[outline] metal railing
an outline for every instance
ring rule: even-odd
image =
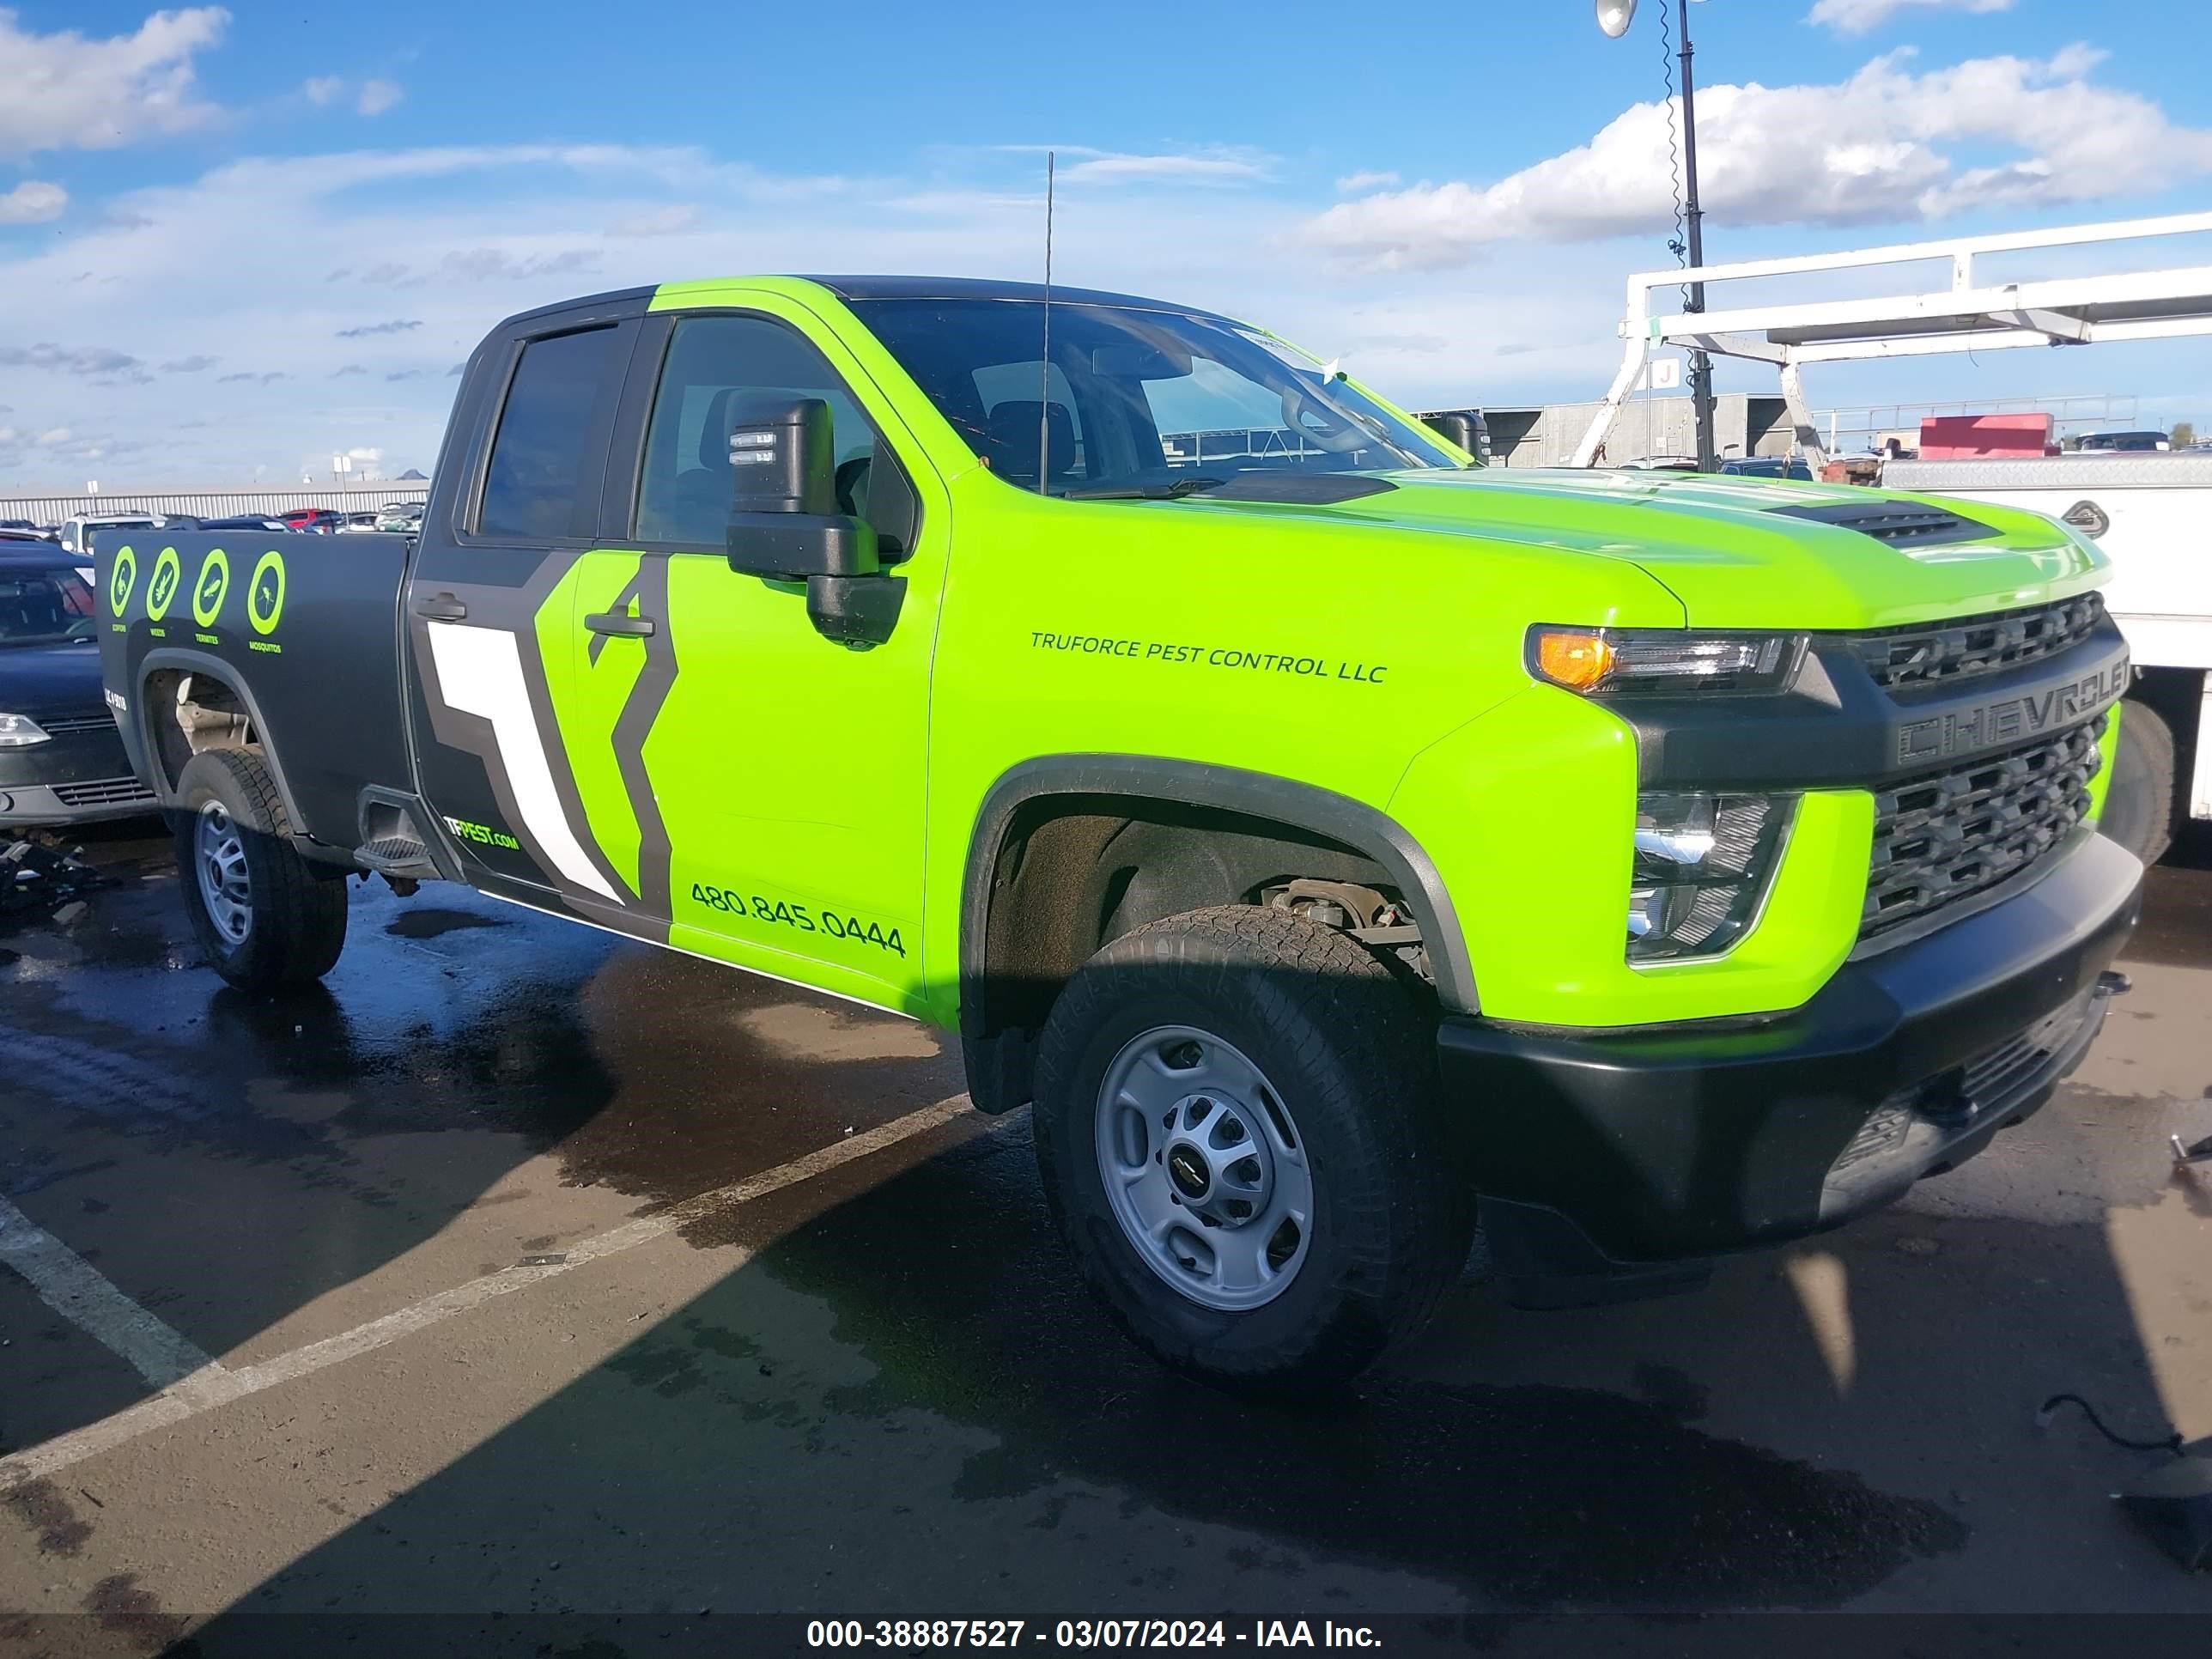
[[[71,517],[110,514],[182,514],[207,518],[260,514],[273,515],[300,508],[326,508],[346,513],[373,511],[392,504],[426,501],[430,485],[424,480],[329,487],[238,490],[177,490],[57,495],[0,496],[0,520],[23,519],[36,524],[58,524]]]

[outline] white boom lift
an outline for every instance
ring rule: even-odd
[[[1594,465],[1625,399],[1642,380],[1653,352],[1674,347],[1774,364],[1797,443],[1816,475],[1829,459],[1802,393],[1804,365],[2031,347],[2071,349],[2102,343],[2212,337],[2212,265],[2061,276],[1994,283],[1976,268],[1987,255],[2070,249],[2062,264],[2081,265],[2084,249],[2212,233],[2212,212],[2012,234],[1962,237],[1813,256],[1638,273],[1628,279],[1622,366],[1573,458],[1576,466]],[[2154,862],[2181,815],[2212,820],[2212,453],[1885,461],[1884,486],[2020,506],[2063,519],[2098,539],[2115,566],[2107,603],[2130,643],[2137,677],[2124,714],[2106,829]],[[1823,276],[1933,261],[1948,264],[1948,286],[1844,299],[1717,307],[1699,313],[1655,311],[1654,295],[1689,284]]]

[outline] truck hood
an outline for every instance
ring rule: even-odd
[[[1646,471],[1488,468],[1462,471],[1406,471],[1377,476],[1391,488],[1337,502],[1315,503],[1193,496],[1182,504],[1230,512],[1324,514],[1340,520],[1615,559],[1638,567],[1675,594],[1693,627],[1856,629],[1906,624],[2048,603],[2103,583],[2109,563],[2094,547],[2046,517],[1990,504],[1837,486]]]

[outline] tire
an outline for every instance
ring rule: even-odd
[[[2147,866],[2156,864],[2167,852],[2173,834],[2176,750],[2171,729],[2159,713],[2148,703],[2130,699],[2122,706],[2113,770],[2099,826],[2100,831],[2136,855]]]
[[[293,846],[289,817],[265,763],[254,752],[216,749],[192,757],[182,771],[173,823],[181,884],[194,932],[218,974],[241,990],[262,992],[314,982],[336,965],[345,940],[348,909],[347,883],[318,874]]]
[[[1060,994],[1040,1040],[1035,1111],[1039,1169],[1054,1220],[1085,1279],[1128,1336],[1167,1366],[1219,1387],[1290,1397],[1334,1393],[1426,1321],[1466,1261],[1474,1230],[1474,1195],[1438,1106],[1432,1019],[1392,971],[1350,937],[1275,910],[1242,906],[1191,911],[1118,938],[1081,966]],[[1141,1242],[1152,1217],[1171,1230],[1157,1247]],[[1304,1225],[1292,1214],[1304,1181]]]

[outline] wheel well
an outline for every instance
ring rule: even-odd
[[[1111,940],[1154,921],[1206,906],[1247,902],[1307,903],[1301,896],[1317,882],[1380,894],[1397,914],[1401,895],[1386,867],[1351,846],[1298,827],[1222,808],[1140,798],[1051,795],[1018,806],[989,855],[988,882],[980,921],[980,951],[971,943],[963,960],[961,1024],[972,1091],[983,1110],[1001,1110],[1027,1101],[1031,1048],[1064,984],[1081,964]],[[1419,960],[1418,931],[1401,927],[1390,932],[1413,937],[1397,954],[1402,963]]]
[[[203,672],[164,667],[147,675],[141,694],[141,707],[146,711],[152,763],[159,769],[162,794],[173,795],[185,764],[196,754],[216,749],[258,750],[261,744],[246,708],[232,687],[220,678]]]

